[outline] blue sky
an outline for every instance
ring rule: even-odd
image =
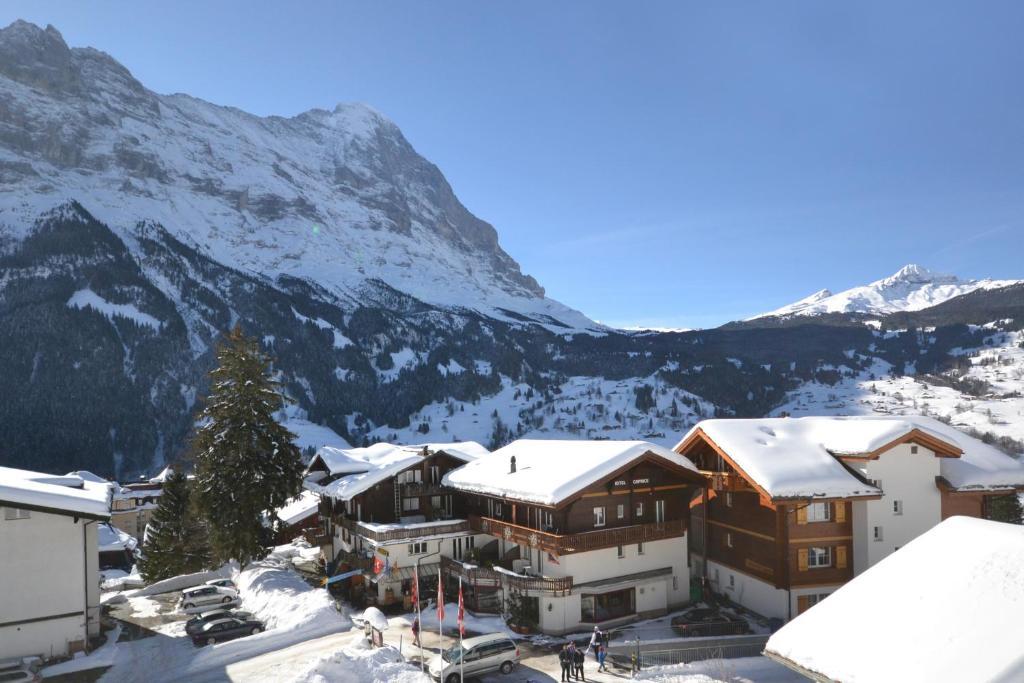
[[[91,3],[8,0],[0,7],[2,23],[18,18],[56,26],[72,46],[90,45],[110,53],[157,92],[182,92],[262,114],[288,115],[345,101],[366,101],[394,120],[418,150],[441,168],[468,209],[497,227],[504,247],[559,300],[614,325],[708,326],[772,309],[826,286],[834,291],[886,276],[909,261],[967,277],[1024,277],[1024,2],[899,3],[479,2],[298,3],[258,2]]]

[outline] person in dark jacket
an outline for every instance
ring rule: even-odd
[[[561,681],[567,683],[570,679],[571,672],[573,664],[572,659],[572,655],[569,649],[569,644],[565,644],[560,652],[558,656],[561,667]]]
[[[585,652],[581,649],[575,649],[573,656],[575,675],[578,681],[579,680],[585,681],[584,667],[585,657]]]

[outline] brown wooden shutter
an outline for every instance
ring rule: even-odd
[[[840,569],[845,569],[847,566],[847,548],[844,544],[835,548],[836,560],[836,567]]]
[[[807,523],[807,511],[806,506],[801,506],[797,508],[797,524],[803,525]]]
[[[809,599],[807,595],[802,595],[797,597],[797,602],[798,614],[800,614],[807,610],[809,606]]]
[[[808,571],[808,548],[802,548],[798,550],[798,567],[799,571]]]
[[[835,522],[840,523],[844,523],[846,520],[846,506],[845,502],[841,501],[834,502],[834,518]]]

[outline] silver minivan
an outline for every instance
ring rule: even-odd
[[[433,657],[429,664],[429,671],[432,678],[443,683],[460,683],[460,672],[464,671],[465,677],[476,676],[495,671],[500,671],[504,674],[510,674],[518,664],[520,656],[518,646],[506,635],[498,633],[469,638],[463,641],[462,646],[456,645]]]

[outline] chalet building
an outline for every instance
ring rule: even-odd
[[[171,468],[167,467],[155,477],[121,485],[115,485],[111,509],[111,525],[131,535],[139,542],[143,541],[146,529],[159,502],[167,476],[172,472]]]
[[[403,446],[381,443],[363,449],[320,448],[307,469],[305,489],[320,495],[320,528],[314,538],[330,561],[328,567],[333,577],[351,576],[342,590],[352,602],[389,605],[397,601],[409,602],[414,566],[420,565],[421,594],[426,596],[433,576],[435,588],[441,557],[464,558],[483,537],[469,527],[462,497],[441,482],[447,473],[490,453],[475,441],[458,443]]]
[[[108,570],[118,570],[130,572],[136,561],[136,553],[139,543],[135,537],[119,529],[108,523],[101,523],[97,529],[99,557],[99,568],[101,572]]]
[[[641,617],[659,615],[690,600],[686,537],[690,515],[688,502],[705,481],[688,460],[664,448],[643,441],[518,441],[445,475],[442,483],[461,492],[471,531],[485,535],[486,543],[478,543],[470,561],[441,560],[446,575],[453,584],[461,576],[468,607],[476,611],[496,611],[515,594],[528,623],[546,633],[557,634],[622,623]]]
[[[89,638],[97,636],[100,630],[98,525],[110,519],[110,485],[87,480],[75,475],[54,475],[0,466],[0,549],[4,550],[0,570],[0,660],[34,655],[48,658],[67,655],[87,648]]]
[[[312,532],[314,536],[321,526],[319,513],[320,501],[320,496],[312,491],[303,490],[300,494],[275,511],[272,519],[268,519],[268,524],[273,526],[275,542],[279,545],[288,543],[299,536],[308,535],[307,532]]]
[[[714,591],[764,616],[789,619],[824,599],[836,589],[951,515],[984,516],[990,498],[1024,489],[1024,469],[1015,460],[988,445],[934,419],[917,416],[892,417],[824,417],[706,420],[695,426],[674,449],[694,462],[710,482],[707,490],[692,500],[693,530],[690,536],[690,555],[694,569],[708,578]]]

